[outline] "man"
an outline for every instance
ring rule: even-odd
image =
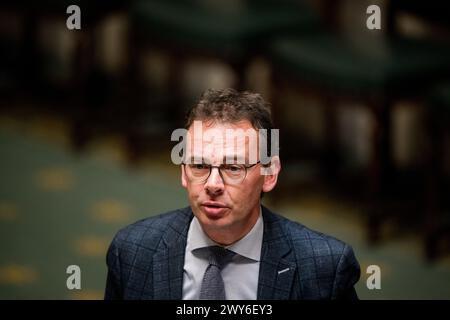
[[[104,299],[357,299],[354,284],[359,280],[361,270],[350,246],[334,238],[311,230],[300,224],[279,216],[261,205],[261,196],[275,187],[281,166],[278,154],[271,154],[268,161],[263,161],[262,145],[274,143],[269,132],[266,136],[258,133],[272,129],[270,109],[259,94],[245,92],[239,93],[232,89],[207,91],[189,113],[181,169],[181,184],[187,191],[190,206],[137,222],[119,231],[112,242],[107,254],[108,276]],[[254,144],[255,136],[259,145]]]

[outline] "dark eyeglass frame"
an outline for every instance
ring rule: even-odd
[[[225,166],[228,164],[222,164],[218,166],[214,166],[207,164],[201,164],[209,167],[209,172],[207,176],[203,179],[198,181],[196,181],[196,183],[201,184],[206,182],[209,178],[211,174],[213,168],[217,168],[219,172],[219,174],[221,178],[224,183],[231,184],[228,182],[228,178],[224,178],[224,174],[223,176],[222,171],[223,166]],[[240,181],[235,183],[230,183],[233,184],[238,184],[245,180],[249,169],[261,163],[261,161],[257,161],[257,162],[251,165],[237,164],[232,164],[230,165],[242,166],[245,170],[245,172],[243,176]],[[186,165],[190,165],[184,162],[182,164],[185,168],[186,171]]]

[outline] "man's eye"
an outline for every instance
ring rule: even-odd
[[[226,165],[228,166],[224,166],[224,169],[230,172],[237,173],[235,172],[239,172],[243,169],[240,166],[236,165]]]
[[[191,166],[192,169],[201,170],[208,169],[207,165],[203,164],[195,164]]]

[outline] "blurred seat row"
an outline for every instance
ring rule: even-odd
[[[71,1],[49,0],[37,2],[23,0],[2,2],[2,9],[19,14],[22,22],[21,36],[14,40],[2,35],[0,91],[6,96],[13,98],[26,92],[32,96],[48,95],[62,102],[61,110],[72,118],[74,145],[78,151],[98,132],[120,132],[127,137],[130,161],[135,163],[146,150],[160,147],[174,128],[182,126],[186,106],[190,103],[183,90],[183,72],[185,64],[192,58],[221,60],[233,70],[236,89],[247,89],[247,70],[256,57],[264,57],[271,67],[271,99],[276,126],[282,128],[282,155],[287,167],[304,156],[300,134],[284,124],[288,116],[281,94],[284,86],[289,85],[317,96],[325,106],[325,142],[319,153],[322,172],[329,181],[338,181],[341,164],[337,127],[340,101],[359,101],[370,111],[373,121],[370,142],[370,160],[364,175],[367,210],[368,240],[372,243],[380,241],[382,225],[391,215],[400,215],[385,205],[391,197],[405,193],[407,197],[420,199],[416,220],[423,226],[426,256],[433,259],[438,253],[439,242],[448,235],[444,205],[448,189],[445,185],[445,151],[448,145],[444,136],[449,123],[450,37],[448,31],[448,12],[440,1],[400,0],[382,2],[382,30],[364,30],[360,39],[351,39],[338,21],[340,9],[348,1],[312,0],[159,0]],[[401,174],[393,167],[391,138],[393,109],[396,102],[405,99],[420,101],[425,108],[429,137],[429,153],[412,191],[409,183],[397,183]],[[79,4],[82,14],[82,30],[78,31],[69,80],[64,83],[48,83],[46,68],[55,68],[55,62],[38,47],[36,31],[41,20],[67,17],[65,10],[69,4]],[[127,65],[119,74],[112,75],[101,68],[95,50],[99,23],[115,12],[125,13],[129,25],[126,45]],[[142,52],[162,49],[168,61],[167,85],[163,88],[145,86],[142,77]],[[399,17],[406,13],[417,17],[426,24],[436,25],[444,36],[427,37],[413,36],[400,32],[398,25]],[[366,7],[363,3],[359,12],[362,23],[352,26],[356,30],[365,29]],[[400,223],[410,223],[413,213],[406,211]],[[295,183],[285,188],[295,195],[298,189]]]

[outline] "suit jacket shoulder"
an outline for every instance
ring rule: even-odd
[[[159,243],[163,238],[165,232],[172,227],[173,222],[181,217],[188,217],[191,212],[189,207],[179,209],[160,214],[156,216],[142,219],[119,230],[113,240],[115,242],[126,243],[133,246],[143,246],[149,250],[154,250],[158,247]]]
[[[154,258],[157,252],[163,250],[160,248],[167,248],[168,243],[181,243],[180,249],[185,240],[189,224],[192,214],[190,207],[184,208],[164,213],[157,216],[140,220],[118,231],[111,244],[108,250],[106,262],[107,262],[108,270],[107,282],[105,292],[105,299],[150,299],[154,298],[153,277],[152,269],[154,264]]]
[[[300,223],[287,219],[264,208],[265,213],[264,217],[267,221],[267,225],[272,225],[269,229],[277,229],[278,233],[289,246],[292,249],[288,256],[297,268],[297,281],[294,285],[292,295],[304,299],[331,299],[348,298],[353,299],[357,298],[356,292],[354,286],[360,278],[360,268],[351,246],[340,240],[320,232],[312,230]]]

